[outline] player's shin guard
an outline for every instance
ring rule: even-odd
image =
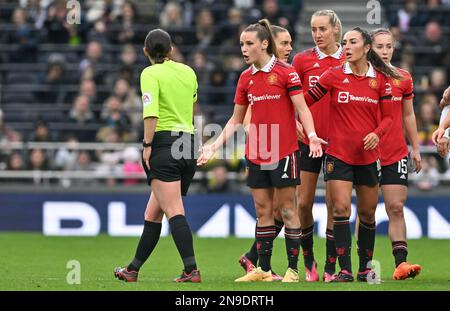
[[[314,226],[313,226],[306,228],[302,228],[301,246],[302,246],[303,252],[304,266],[311,270],[314,263],[313,241],[313,236]]]
[[[374,248],[375,240],[376,227],[375,223],[370,224],[360,221],[358,232],[358,239],[357,243],[358,247],[359,263],[359,272],[365,271],[371,268],[367,267],[368,262],[372,260]]]
[[[288,267],[296,271],[298,270],[298,259],[300,244],[301,228],[297,228],[293,229],[289,228],[285,228],[285,241],[288,260]]]
[[[352,272],[351,265],[351,234],[349,221],[349,217],[334,217],[334,233],[335,239],[336,251],[340,266],[341,270],[345,270],[350,273]]]
[[[276,231],[275,226],[268,226],[262,227],[258,226],[256,232],[256,238],[259,264],[262,270],[267,272],[271,270],[271,264],[270,264],[272,252],[273,245],[273,241],[276,236]]]
[[[325,272],[331,275],[335,274],[336,256],[337,258],[336,252],[336,248],[334,234],[332,229],[327,228],[326,233],[326,255]]]

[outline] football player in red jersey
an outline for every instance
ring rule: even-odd
[[[358,236],[359,271],[357,277],[358,281],[366,281],[369,273],[368,263],[372,260],[375,238],[375,211],[377,206],[380,170],[378,144],[381,138],[391,127],[393,120],[392,114],[391,87],[387,77],[400,79],[400,75],[385,63],[372,49],[372,42],[369,32],[357,27],[345,34],[343,44],[346,60],[343,65],[329,69],[320,77],[315,87],[304,94],[308,105],[316,102],[326,94],[330,92],[330,125],[328,133],[328,145],[324,167],[324,172],[333,208],[336,251],[341,271],[333,278],[332,282],[353,282],[351,262],[351,236],[349,220],[351,213],[351,194],[354,186],[357,197],[357,210],[360,221]]]
[[[342,35],[342,27],[340,19],[333,10],[321,10],[315,12],[311,18],[311,33],[316,46],[294,55],[293,65],[300,77],[305,92],[314,87],[319,78],[328,68],[340,65],[344,62],[345,58],[340,42]],[[318,178],[325,156],[318,158],[309,158],[308,138],[305,138],[300,144],[301,157],[299,163],[301,184],[297,188],[297,202],[302,230],[301,244],[303,251],[306,279],[307,283],[320,280],[317,270],[317,264],[314,258],[313,245],[314,220],[312,211]],[[327,208],[326,247],[326,260],[323,278],[324,282],[330,282],[335,271],[336,255],[333,232],[333,215],[329,198],[328,191],[326,196]],[[330,97],[327,93],[320,101],[320,103],[310,107],[318,137],[328,138],[328,126],[330,122],[329,105]]]
[[[395,258],[395,264],[396,268],[393,275],[393,279],[400,280],[415,276],[420,273],[421,266],[407,262],[407,256],[406,227],[403,209],[407,197],[408,187],[408,148],[403,133],[403,123],[412,148],[410,156],[415,165],[415,172],[421,171],[421,158],[419,150],[419,140],[417,132],[416,120],[413,107],[413,81],[411,75],[406,71],[391,65],[395,42],[392,33],[386,29],[377,29],[371,32],[373,43],[372,48],[382,59],[385,63],[393,68],[402,75],[402,79],[392,79],[390,83],[392,87],[393,121],[392,128],[380,139],[381,180],[380,184],[389,220],[389,235],[392,242],[392,251]]]
[[[276,58],[277,52],[269,22],[264,19],[247,27],[242,33],[240,39],[241,49],[245,62],[251,66],[240,75],[236,91],[234,111],[221,134],[213,143],[203,146],[198,161],[199,165],[205,164],[236,130],[242,123],[247,109],[250,104],[252,111],[246,149],[246,156],[248,171],[247,184],[251,189],[257,216],[257,224],[256,235],[259,267],[235,281],[239,282],[260,281],[273,281],[270,264],[273,242],[276,235],[273,212],[274,201],[280,208],[285,227],[285,240],[288,259],[288,267],[283,282],[298,282],[297,266],[300,243],[300,225],[297,210],[295,206],[295,186],[299,184],[298,167],[299,154],[296,131],[295,110],[297,111],[310,139],[310,156],[319,158],[322,154],[321,144],[325,142],[316,135],[311,114],[304,100],[299,77],[294,68]]]
[[[287,63],[289,59],[290,54],[292,50],[292,39],[288,30],[282,27],[274,25],[271,25],[271,29],[274,36],[274,40],[276,45],[277,53],[281,60]],[[239,262],[242,268],[248,273],[252,271],[257,265],[258,256],[256,239],[247,253],[243,254],[239,259]],[[276,230],[276,235],[277,237],[284,225],[282,218],[280,209],[274,204],[273,209],[275,226]],[[244,128],[248,131],[248,128],[250,124],[251,114],[251,109],[247,109],[247,111],[243,123]],[[276,281],[280,281],[284,278],[273,271],[272,270],[273,280]],[[303,135],[303,130],[299,134]]]

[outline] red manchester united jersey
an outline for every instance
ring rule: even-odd
[[[277,59],[273,56],[267,65],[260,70],[252,66],[243,72],[240,77],[238,83],[234,101],[238,105],[251,105],[251,113],[250,127],[246,147],[246,155],[249,160],[256,164],[271,164],[277,162],[282,158],[298,150],[298,145],[296,135],[295,114],[295,110],[292,102],[290,96],[302,93],[301,82],[295,70],[292,66]]]
[[[386,166],[397,162],[408,155],[408,148],[403,133],[403,99],[411,99],[414,97],[413,90],[413,81],[411,75],[406,71],[399,68],[395,68],[404,78],[400,80],[396,79],[390,79],[390,83],[392,87],[392,108],[393,123],[391,129],[380,139],[381,166]]]
[[[343,64],[345,60],[345,55],[343,52],[342,47],[339,47],[338,51],[332,55],[328,55],[322,52],[316,47],[312,48],[296,54],[293,60],[293,65],[299,75],[305,92],[306,92],[316,84],[322,74],[328,69]],[[329,109],[329,104],[321,104],[330,102],[330,95],[328,93],[320,99],[318,103],[310,107],[314,122],[316,132],[318,136],[326,140],[328,137],[328,128],[330,120]],[[304,142],[306,144],[310,144],[307,137]]]
[[[322,98],[326,93],[330,93],[330,124],[327,154],[331,155],[350,165],[366,165],[374,162],[379,159],[379,152],[378,148],[371,150],[364,150],[363,138],[372,131],[380,137],[389,129],[392,123],[390,85],[387,78],[370,65],[366,76],[357,76],[352,73],[349,63],[329,69],[321,76],[315,87],[304,94],[307,102],[312,104]],[[382,122],[378,117],[379,109],[381,109]]]

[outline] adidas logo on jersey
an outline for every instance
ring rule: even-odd
[[[286,174],[288,173],[284,173],[281,178],[284,179],[288,178],[290,177]]]
[[[400,179],[406,179],[406,177],[403,173],[400,177]]]
[[[254,85],[253,84],[253,80],[250,80],[249,85],[250,86]]]
[[[317,63],[316,62],[313,66],[313,68],[318,68],[321,66]]]
[[[342,83],[345,84],[349,83],[349,82],[348,78],[345,78]]]

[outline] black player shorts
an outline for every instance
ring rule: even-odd
[[[166,182],[181,181],[181,193],[184,197],[186,195],[196,170],[196,156],[194,140],[194,135],[182,132],[159,131],[155,133],[152,146],[152,150],[150,158],[150,169],[147,168],[142,157],[142,162],[147,178],[148,185],[151,185],[152,178]]]
[[[300,155],[299,168],[302,172],[303,171],[319,174],[322,167],[325,156],[325,153],[322,157],[318,158],[315,158],[309,157],[310,150],[309,145],[303,144],[304,143],[299,143],[300,151]]]
[[[325,181],[334,180],[340,180],[353,182],[354,185],[362,185],[373,186],[379,183],[380,176],[381,172],[379,161],[366,165],[351,165],[344,162],[330,155],[326,155],[323,168]]]
[[[251,188],[280,188],[290,186],[295,186],[300,184],[300,179],[298,166],[300,155],[299,151],[295,151],[295,152],[285,157],[276,163],[268,166],[260,165],[251,162],[250,160],[246,159],[246,168],[248,173],[247,180],[247,185]]]
[[[381,167],[381,176],[380,185],[401,185],[408,186],[408,157],[405,157],[399,161],[389,165]]]

